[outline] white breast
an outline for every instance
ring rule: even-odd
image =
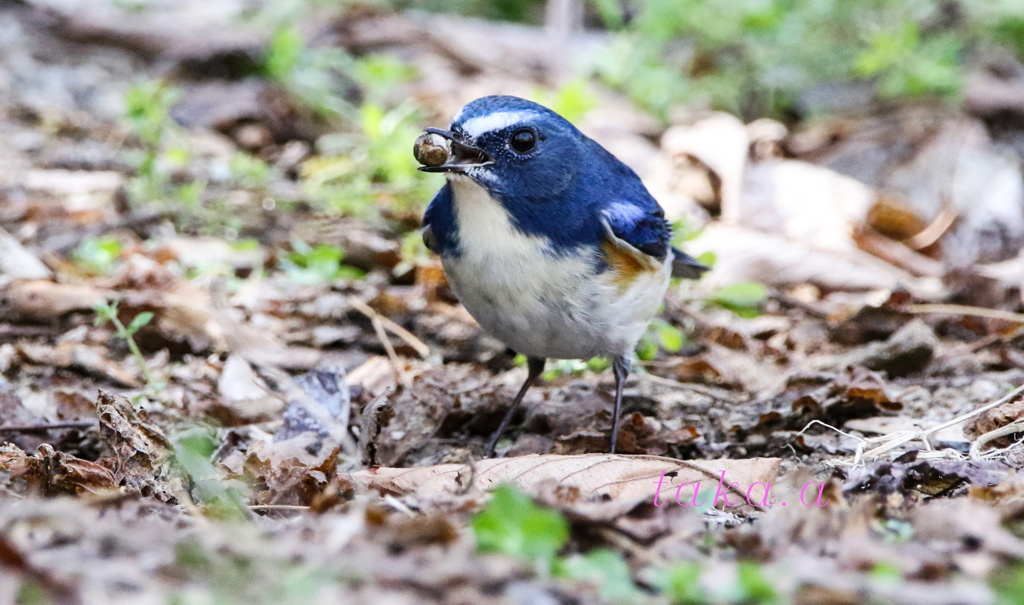
[[[549,358],[583,358],[629,354],[658,308],[668,284],[670,263],[665,263],[664,270],[642,277],[625,290],[613,283],[609,276],[597,274],[598,251],[585,248],[570,254],[551,254],[548,238],[524,234],[514,227],[506,210],[481,187],[467,177],[452,175],[454,213],[458,224],[461,255],[442,258],[446,274],[460,300],[484,329],[518,352],[531,356]]]

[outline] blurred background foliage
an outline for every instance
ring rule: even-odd
[[[1024,23],[1020,3],[1013,0],[967,0],[959,3],[930,0],[695,0],[691,1],[651,0],[637,4],[633,12],[625,12],[616,0],[594,0],[607,26],[620,33],[611,54],[599,63],[598,71],[608,82],[627,91],[636,102],[661,115],[681,99],[703,102],[749,119],[767,115],[790,118],[809,109],[801,104],[801,93],[824,83],[867,81],[881,98],[934,96],[954,100],[961,90],[965,61],[969,55],[1003,43],[1019,54],[1024,50]]]
[[[1024,56],[1024,20],[1018,0],[860,0],[649,0],[643,1],[591,0],[583,5],[586,26],[612,32],[612,42],[571,80],[554,90],[537,88],[532,97],[577,122],[597,103],[590,81],[600,81],[623,92],[654,117],[665,121],[674,108],[703,107],[728,111],[748,120],[767,115],[791,121],[842,108],[845,97],[867,94],[888,101],[927,99],[953,104],[961,97],[966,63],[979,54],[1001,52]],[[396,85],[418,78],[416,68],[389,54],[351,55],[337,47],[310,44],[293,23],[315,10],[338,6],[322,0],[285,0],[262,5],[247,18],[277,28],[263,55],[257,75],[280,85],[328,134],[316,140],[316,154],[299,170],[303,192],[322,210],[367,218],[380,211],[420,212],[440,182],[436,176],[421,174],[408,148],[429,115],[412,100],[395,96]],[[167,112],[181,92],[160,82],[144,82],[133,88],[125,98],[125,120],[140,145],[132,161],[138,171],[130,192],[134,200],[172,199],[192,224],[231,228],[230,221],[217,220],[218,192],[206,190],[216,178],[254,189],[262,188],[272,176],[262,160],[242,153],[211,178],[180,178],[191,157]],[[540,0],[376,0],[368,3],[351,3],[351,9],[433,11],[508,22],[541,24],[546,4]],[[824,86],[832,93],[824,103],[819,92]]]

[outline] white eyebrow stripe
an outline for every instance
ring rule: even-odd
[[[524,121],[536,115],[534,112],[498,112],[475,118],[466,121],[462,126],[462,130],[471,138],[475,138],[485,133],[503,129]]]

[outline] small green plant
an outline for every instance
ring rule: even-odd
[[[742,561],[738,564],[737,571],[738,586],[741,592],[737,602],[754,603],[767,605],[778,602],[778,596],[775,588],[766,576],[761,566],[753,562],[747,561]]]
[[[569,376],[582,377],[586,372],[601,373],[611,367],[611,360],[603,357],[597,357],[587,360],[573,360],[565,359],[555,360],[548,370],[543,373],[543,380],[554,380],[562,377]],[[527,362],[526,357],[522,355],[517,355],[514,361],[515,365],[520,366],[525,366]]]
[[[761,311],[761,306],[767,299],[768,293],[767,289],[763,284],[756,282],[739,282],[722,287],[711,294],[706,300],[709,303],[729,310],[744,318],[750,318],[757,317]]]
[[[103,275],[111,273],[120,257],[122,250],[122,244],[117,238],[106,236],[104,237],[93,237],[85,238],[72,253],[72,257],[77,263],[93,273]]]
[[[309,48],[300,31],[292,25],[282,25],[276,31],[264,53],[263,62],[263,74],[277,82],[287,91],[322,119],[354,118],[355,108],[346,98],[345,82],[351,82],[352,58],[340,49],[331,47]]]
[[[364,271],[341,263],[345,255],[341,248],[325,244],[319,244],[313,247],[300,240],[293,240],[291,244],[291,251],[286,253],[281,262],[281,267],[294,282],[305,285],[327,283],[340,279],[359,279],[365,276]]]
[[[768,605],[779,601],[776,589],[767,578],[760,565],[747,561],[742,561],[737,564],[735,582],[720,582],[712,584],[703,581],[703,570],[698,562],[679,562],[665,569],[652,571],[652,584],[673,603],[679,605],[732,604],[748,604]]]
[[[247,499],[245,485],[238,481],[225,481],[211,459],[217,447],[212,431],[204,427],[197,426],[178,433],[170,438],[174,448],[174,459],[181,469],[187,476],[191,485],[193,497],[200,503],[211,517],[227,520],[238,520],[248,518],[249,514],[246,504]]]
[[[264,189],[269,183],[272,176],[272,171],[265,161],[258,157],[238,150],[231,157],[228,162],[228,168],[233,182],[239,186],[249,189]]]
[[[179,129],[169,115],[170,108],[180,96],[181,92],[161,81],[145,81],[132,86],[125,95],[125,121],[142,146],[134,160],[136,175],[128,185],[129,195],[133,202],[139,203],[167,197],[170,190],[170,169],[187,165],[189,158],[188,151],[181,145]]]
[[[125,95],[125,117],[132,131],[138,138],[149,154],[140,170],[151,168],[156,154],[175,128],[173,121],[169,118],[169,111],[174,102],[180,97],[180,91],[160,81],[145,81],[132,86]]]
[[[557,561],[555,568],[555,575],[588,582],[598,586],[601,598],[609,603],[638,603],[644,600],[645,595],[633,582],[628,565],[620,553],[605,548],[598,548],[584,555],[571,555]]]
[[[166,383],[156,380],[149,368],[146,360],[134,339],[135,334],[153,319],[153,312],[142,312],[135,316],[127,326],[118,317],[119,300],[115,300],[112,302],[104,301],[93,308],[96,315],[94,325],[98,327],[111,323],[116,331],[116,336],[125,342],[141,371],[147,386],[147,390],[153,394],[158,394],[166,387]]]
[[[196,538],[189,538],[175,545],[174,572],[189,578],[180,594],[171,594],[167,601],[168,605],[194,605],[198,603],[213,603],[217,605],[297,605],[315,602],[323,586],[338,581],[330,571],[297,561],[274,556],[270,553],[258,553],[236,552],[227,547],[208,549]],[[240,534],[242,527],[236,525],[229,529]],[[204,587],[209,593],[196,589],[197,585]]]
[[[656,318],[651,322],[647,331],[638,343],[636,351],[637,358],[643,361],[649,361],[655,358],[660,349],[670,353],[676,353],[686,344],[687,338],[684,332],[677,327],[660,318]]]
[[[192,223],[213,224],[220,213],[207,211],[203,206],[203,198],[207,188],[206,180],[202,179],[181,183],[178,177],[188,169],[193,159],[183,132],[170,116],[170,108],[181,95],[179,90],[160,81],[146,81],[134,85],[126,94],[124,120],[141,145],[139,150],[130,158],[135,166],[136,174],[127,184],[128,198],[134,204],[163,203],[174,210],[180,226]]]
[[[588,112],[597,106],[598,100],[594,91],[586,79],[576,78],[567,82],[551,93],[543,89],[537,89],[533,95],[535,101],[550,108],[565,118],[570,122],[575,124],[582,120]]]
[[[990,578],[990,584],[995,592],[997,605],[1019,605],[1023,602],[1022,595],[1024,595],[1024,564],[1018,563],[996,571]]]
[[[569,525],[558,511],[536,505],[526,494],[508,485],[502,485],[497,488],[485,509],[473,518],[472,525],[478,549],[483,552],[498,552],[535,561],[541,571],[549,572],[554,558],[569,539]]]
[[[26,577],[22,579],[15,601],[19,605],[51,605],[52,601],[48,592],[38,581],[30,577]]]
[[[407,102],[391,109],[371,103],[364,104],[358,111],[357,131],[324,136],[318,142],[320,156],[309,159],[303,164],[301,173],[303,185],[310,196],[328,209],[345,215],[366,216],[382,207],[419,213],[440,185],[435,176],[418,171],[418,164],[411,152],[411,145],[421,131],[423,117],[417,105]]]
[[[387,55],[369,55],[356,59],[335,48],[309,48],[299,30],[288,24],[279,27],[264,54],[263,73],[283,87],[321,118],[335,121],[337,133],[322,137],[317,143],[318,155],[306,161],[301,168],[301,182],[308,196],[326,210],[352,216],[368,216],[382,208],[419,212],[431,197],[439,182],[438,177],[420,172],[411,152],[412,143],[421,131],[424,117],[416,104],[397,96],[398,84],[415,77],[415,69]],[[356,105],[349,100],[357,86],[363,103]]]
[[[997,44],[1024,51],[1024,20],[1016,3],[979,0],[957,2],[957,17],[950,18],[943,3],[930,0],[822,0],[810,3],[797,0],[651,0],[638,4],[630,20],[624,19],[623,3],[613,0],[592,0],[609,29],[618,32],[606,55],[595,59],[596,70],[607,82],[626,91],[638,104],[665,118],[671,108],[697,102],[752,118],[767,115],[785,116],[801,110],[798,100],[803,92],[821,85],[860,82],[873,87],[878,97],[932,97],[955,100],[963,85],[964,59],[973,47]]]
[[[949,34],[922,38],[919,25],[912,21],[907,21],[890,30],[882,30],[875,32],[869,37],[868,48],[859,55],[854,65],[854,73],[859,76],[877,78],[878,93],[885,97],[897,97],[904,96],[917,97],[930,94],[954,95],[962,88],[963,71],[959,59],[963,49],[963,42],[959,37]]]
[[[694,562],[682,562],[674,565],[664,570],[654,573],[653,582],[660,592],[669,598],[672,603],[679,605],[700,605],[708,602],[706,595],[699,582],[702,570],[699,564]]]
[[[394,56],[383,54],[369,54],[354,60],[353,67],[353,76],[363,90],[364,99],[369,103],[379,105],[399,103],[402,99],[396,96],[396,91],[400,90],[399,85],[417,78],[417,71],[414,66],[401,61]]]

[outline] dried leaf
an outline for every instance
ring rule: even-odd
[[[125,397],[100,390],[96,408],[100,423],[100,436],[114,452],[113,472],[118,481],[141,493],[154,492],[158,498],[165,500],[170,499],[175,488],[162,485],[167,473],[165,466],[172,453],[172,445],[159,427],[149,422],[144,410],[136,410]]]
[[[736,483],[745,489],[754,483],[774,481],[781,459],[773,458],[683,461],[653,456],[627,456],[603,454],[565,455],[534,455],[511,458],[481,460],[473,464],[449,464],[405,469],[384,467],[352,473],[348,476],[356,485],[392,494],[413,494],[426,499],[442,497],[464,492],[470,488],[489,490],[503,483],[511,483],[528,492],[536,493],[544,483],[553,483],[565,490],[572,490],[582,499],[590,501],[614,500],[632,502],[653,498],[660,477],[664,477],[663,489],[667,493],[682,484],[702,480],[723,481],[726,485]]]

